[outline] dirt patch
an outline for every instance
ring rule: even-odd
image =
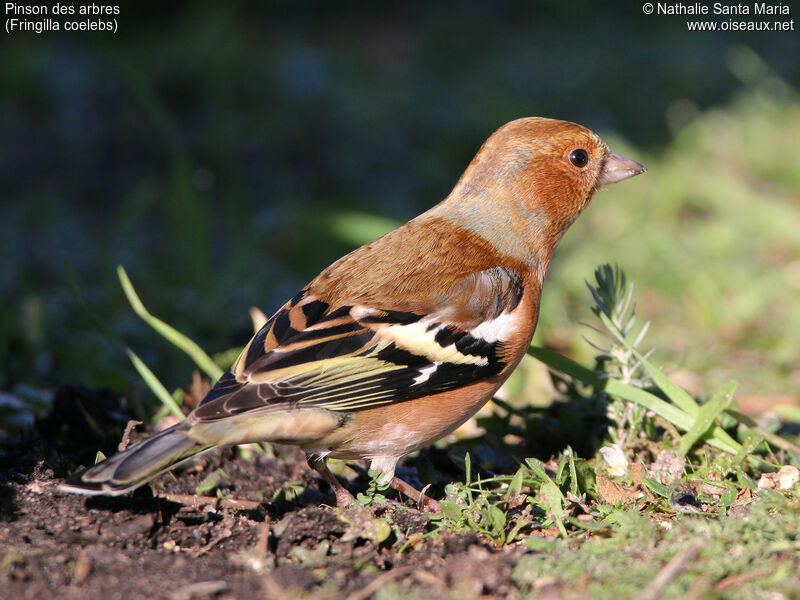
[[[77,466],[92,463],[97,450],[114,453],[130,414],[116,395],[71,386],[58,391],[52,412],[21,439],[0,446],[0,584],[7,598],[45,598],[58,592],[59,598],[160,598],[164,599],[286,597],[302,592],[313,597],[349,596],[366,600],[385,585],[415,586],[432,598],[449,597],[452,592],[468,597],[486,595],[505,596],[511,589],[511,569],[519,549],[498,550],[473,534],[420,537],[430,529],[428,518],[411,505],[394,500],[340,511],[320,504],[334,502],[330,490],[305,463],[302,452],[292,447],[273,447],[269,453],[246,456],[236,449],[217,450],[158,480],[158,493],[195,495],[198,486],[213,484],[213,494],[250,501],[248,510],[221,509],[213,504],[190,506],[155,496],[149,487],[128,496],[114,498],[67,495],[55,491],[58,483]],[[367,482],[359,474],[352,491],[364,491]],[[432,457],[437,462],[447,462],[441,455]],[[404,472],[413,480],[415,469]]]

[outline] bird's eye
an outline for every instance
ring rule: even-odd
[[[568,157],[572,165],[579,168],[583,168],[588,164],[589,160],[589,155],[586,149],[578,148],[571,151]]]

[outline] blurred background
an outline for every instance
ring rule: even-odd
[[[134,315],[120,288],[115,269],[123,264],[147,307],[214,354],[244,344],[252,331],[247,309],[254,304],[269,314],[331,261],[444,199],[482,141],[503,123],[522,116],[539,115],[575,120],[599,132],[613,149],[646,164],[650,173],[601,192],[558,248],[545,290],[537,342],[590,363],[595,352],[583,339],[593,318],[585,285],[599,262],[618,263],[636,284],[640,319],[652,321],[646,344],[685,386],[700,394],[735,376],[744,395],[794,399],[800,387],[800,48],[798,33],[689,33],[682,17],[644,16],[637,2],[602,7],[596,2],[547,3],[458,1],[412,2],[380,12],[367,2],[139,2],[121,6],[118,33],[3,34],[0,52],[0,390],[17,398],[45,398],[53,387],[70,382],[150,398],[117,340],[132,347],[171,390],[190,381],[193,364]]]

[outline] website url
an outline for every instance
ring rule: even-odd
[[[689,31],[795,31],[794,20],[792,19],[787,21],[736,21],[732,20],[718,21],[687,21],[686,24]]]

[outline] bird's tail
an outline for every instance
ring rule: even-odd
[[[119,495],[135,489],[192,457],[212,447],[198,443],[185,434],[188,428],[178,424],[143,441],[89,468],[75,474],[60,486],[60,490],[89,495]]]

